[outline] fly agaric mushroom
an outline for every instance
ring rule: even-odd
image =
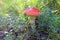
[[[36,17],[40,15],[40,11],[36,8],[29,8],[25,10],[24,13],[28,16],[30,16],[30,24],[33,24],[35,25],[35,21]],[[32,26],[33,25],[31,25],[31,26]]]

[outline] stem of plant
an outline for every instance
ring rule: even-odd
[[[36,17],[34,16],[32,17],[30,17],[30,23],[33,30],[31,31],[35,32],[36,31],[35,26],[35,21]]]

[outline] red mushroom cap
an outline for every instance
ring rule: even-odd
[[[24,13],[29,16],[39,16],[40,15],[40,11],[36,8],[29,8],[25,10]]]

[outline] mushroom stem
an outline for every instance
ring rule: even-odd
[[[32,28],[36,27],[35,26],[35,21],[36,17],[33,16],[32,18],[30,15],[30,23]]]

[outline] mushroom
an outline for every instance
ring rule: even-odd
[[[35,25],[35,20],[37,16],[39,16],[40,15],[40,11],[37,8],[34,8],[34,7],[33,8],[28,8],[28,9],[24,10],[24,12],[26,15],[30,17],[30,24],[31,24],[31,26],[33,28],[33,26],[32,25]],[[35,27],[35,26],[34,27]]]

